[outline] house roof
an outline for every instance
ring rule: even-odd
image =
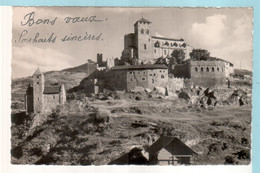
[[[44,87],[44,92],[42,93],[47,94],[58,94],[60,92],[60,88],[62,87],[59,86],[56,86],[52,87]]]
[[[185,41],[182,39],[178,39],[168,38],[164,37],[152,36],[152,38],[157,39],[165,40],[174,41]]]
[[[116,66],[112,67],[112,70],[136,70],[151,69],[167,69],[169,68],[165,65],[161,64],[144,64],[142,65],[132,65]]]
[[[178,138],[176,137],[162,136],[154,143],[149,147],[148,151],[150,156],[154,156],[154,155],[158,154],[159,151],[164,148],[165,149],[173,155],[197,155],[197,153],[195,152],[185,144]]]
[[[133,24],[135,25],[139,22],[149,23],[147,24],[152,23],[150,21],[142,17],[142,18],[135,22],[137,23]]]

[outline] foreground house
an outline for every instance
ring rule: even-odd
[[[197,155],[199,155],[186,145],[179,139],[175,137],[162,136],[154,143],[150,146],[148,150],[149,154],[149,162],[150,164],[167,165],[179,165],[183,164],[188,165],[192,163],[193,156]]]

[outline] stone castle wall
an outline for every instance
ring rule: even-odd
[[[201,86],[208,87],[218,85],[222,85],[226,83],[226,81],[225,62],[221,61],[191,61],[190,64],[191,84]]]

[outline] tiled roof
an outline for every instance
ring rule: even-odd
[[[165,40],[174,41],[185,41],[182,39],[178,39],[168,38],[164,37],[152,36],[152,38],[157,39]]]
[[[196,154],[197,156],[197,153],[195,152],[185,144],[178,138],[176,137],[162,136],[154,143],[149,147],[148,151],[150,156],[156,155],[162,148],[164,148],[173,155],[189,155]]]
[[[143,65],[132,65],[116,66],[112,67],[112,70],[132,70],[141,69],[139,70],[144,69],[167,69],[169,68],[165,65],[161,64],[145,64]]]
[[[56,86],[54,87],[46,87],[44,88],[44,92],[42,93],[47,94],[58,94],[60,91],[60,86]]]

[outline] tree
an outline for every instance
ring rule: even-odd
[[[173,51],[171,55],[170,62],[172,64],[178,63],[176,64],[182,64],[185,58],[185,52],[181,49],[177,49],[173,50]]]
[[[155,63],[156,64],[163,64],[168,65],[166,59],[167,58],[160,57],[158,58],[157,59]]]
[[[210,54],[207,50],[199,49],[193,49],[191,53],[190,54],[191,60],[199,61],[202,60],[208,60],[210,58]]]

